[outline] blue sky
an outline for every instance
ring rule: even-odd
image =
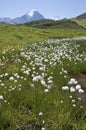
[[[47,18],[50,18],[55,16],[59,16],[61,18],[67,17],[68,18],[75,16],[76,16],[85,12],[86,12],[86,0],[0,0],[0,17],[15,17],[20,16],[26,13],[32,9],[33,9],[33,8],[37,10],[41,13]]]

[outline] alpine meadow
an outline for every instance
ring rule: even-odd
[[[0,130],[86,130],[86,13],[78,17],[69,19],[56,20],[56,21],[48,19],[43,19],[38,21],[36,20],[25,23],[11,24],[1,22],[0,25]]]

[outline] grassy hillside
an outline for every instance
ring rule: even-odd
[[[29,23],[26,23],[25,25],[38,28],[45,29],[84,29],[82,27],[77,24],[77,23],[70,20],[65,19],[57,21],[55,21],[47,19],[47,20],[34,21]]]
[[[86,13],[84,13],[82,14],[78,16],[77,15],[77,19],[81,20],[82,19],[86,19]]]
[[[71,38],[73,37],[82,36],[86,36],[86,30],[75,23],[76,22],[66,21],[67,22],[61,21],[58,25],[57,22],[51,23],[54,21],[47,21],[47,24],[40,20],[40,24],[35,22],[35,24],[31,23],[27,25],[10,25],[0,24],[0,130],[85,130],[86,128],[86,68],[86,38],[83,37],[79,38]],[[69,39],[62,39],[67,38]]]
[[[86,13],[84,13],[72,19],[74,21],[80,25],[86,28]]]
[[[29,23],[31,24],[30,25],[26,24],[28,25],[10,25],[0,24],[0,51],[1,51],[8,46],[12,46],[14,47],[19,46],[28,42],[30,44],[40,40],[56,38],[70,37],[85,36],[86,34],[86,30],[76,24],[77,23],[71,22],[66,22],[62,21],[61,23],[57,22],[52,23],[54,22],[49,23],[51,21],[47,21],[49,22],[47,23],[42,22],[41,24],[41,20],[39,24],[39,22],[34,24]],[[51,26],[48,25],[51,24]],[[34,27],[35,25],[35,29]],[[40,27],[41,25],[41,29]],[[71,32],[70,30],[71,28]]]

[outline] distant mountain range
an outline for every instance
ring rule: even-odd
[[[53,17],[52,18],[47,20],[43,15],[36,10],[34,9],[32,9],[32,10],[25,14],[19,17],[14,18],[6,17],[2,17],[0,18],[0,22],[7,24],[23,24],[32,22],[36,21],[43,20],[43,21],[42,25],[44,23],[45,24],[46,22],[46,26],[48,23],[48,27],[52,25],[51,23],[52,19],[54,21],[60,21],[61,20],[59,16]],[[81,26],[85,27],[86,29],[86,13],[84,13],[76,17],[70,19],[71,21],[75,22]],[[66,23],[66,20],[70,20],[68,19],[64,18],[66,19],[62,19],[65,20]],[[43,26],[45,26],[44,24]],[[38,26],[38,23],[37,24]]]
[[[34,9],[33,9],[24,15],[20,17],[12,18],[8,17],[0,18],[0,22],[2,22],[8,24],[21,24],[33,21],[45,19],[43,15],[36,10]]]

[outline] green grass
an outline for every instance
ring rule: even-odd
[[[41,130],[43,126],[47,130],[85,130],[86,128],[85,117],[86,119],[86,104],[82,100],[78,100],[77,94],[69,91],[62,91],[62,86],[69,86],[68,83],[70,79],[81,74],[86,75],[86,64],[85,57],[86,49],[85,51],[86,45],[86,40],[72,41],[64,41],[56,42],[55,39],[57,39],[81,36],[86,36],[86,29],[75,29],[69,30],[69,28],[63,29],[58,28],[48,29],[42,29],[29,27],[24,25],[20,26],[14,25],[8,25],[0,24],[0,96],[2,95],[4,99],[0,99],[0,130],[26,130],[25,128],[30,125],[34,129]],[[84,90],[86,88],[86,84],[82,83],[81,85],[79,81],[78,82]],[[54,39],[53,44],[52,42],[48,43],[47,39]],[[40,111],[44,115],[39,116]],[[33,77],[39,76],[38,80]],[[68,98],[72,95],[72,99]],[[76,101],[73,103],[72,100]],[[74,104],[77,106],[72,105]],[[45,91],[48,90],[48,92]]]
[[[85,29],[86,27],[86,19],[83,19],[79,20],[74,18],[73,20],[72,18],[73,21],[79,24],[79,25],[84,27]]]
[[[83,27],[82,27],[75,22],[74,22],[70,20],[65,19],[56,21],[50,20],[48,19],[46,20],[35,21],[28,23],[24,24],[25,26],[29,26],[37,28],[46,29],[70,29],[71,27],[71,31],[73,29],[83,29]]]
[[[86,28],[86,13],[84,13],[76,17],[71,19],[73,21],[77,23],[81,26],[85,28]]]
[[[67,22],[66,25],[64,24],[63,23],[64,27],[61,28],[61,26],[57,25],[57,27],[53,28],[46,29],[34,28],[29,26],[21,25],[23,26],[14,25],[10,25],[0,24],[0,51],[1,51],[5,48],[10,47],[8,46],[13,47],[17,47],[27,43],[30,44],[35,43],[33,42],[41,41],[45,39],[57,38],[70,37],[85,36],[86,36],[86,30],[82,28],[81,29],[77,26],[79,28],[74,28],[70,31],[72,25],[69,21],[69,25],[68,28],[64,28],[67,27]]]

